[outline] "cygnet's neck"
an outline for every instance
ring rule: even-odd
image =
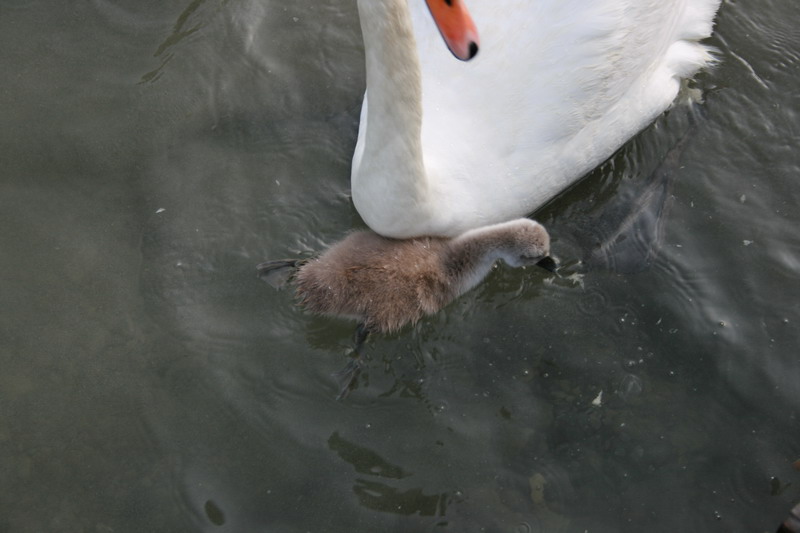
[[[470,230],[450,241],[445,260],[445,268],[453,282],[457,284],[457,294],[462,294],[472,289],[484,279],[498,260],[502,259],[511,266],[518,266],[518,262],[512,253],[515,247],[512,237],[514,229],[520,224],[518,220],[507,222]]]

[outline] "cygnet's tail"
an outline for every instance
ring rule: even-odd
[[[264,262],[257,265],[258,277],[269,284],[274,288],[279,289],[283,288],[291,279],[297,270],[306,260],[274,260]]]

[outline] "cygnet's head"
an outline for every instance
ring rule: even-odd
[[[506,235],[504,244],[500,250],[502,259],[511,267],[518,267],[536,264],[550,255],[550,238],[548,233],[542,225],[530,219],[524,218],[508,222],[504,231]]]
[[[460,245],[491,262],[501,259],[511,267],[518,267],[536,264],[549,257],[550,245],[550,239],[546,230],[541,224],[526,218],[522,218],[506,222],[471,230],[454,239],[453,243],[456,247]]]

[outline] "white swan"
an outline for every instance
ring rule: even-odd
[[[681,78],[688,77],[712,60],[709,49],[697,42],[710,35],[719,0],[472,0],[470,7],[480,35],[481,51],[468,64],[455,60],[442,44],[438,31],[422,0],[358,0],[366,58],[367,85],[351,176],[353,202],[363,219],[373,230],[385,236],[404,238],[426,235],[454,236],[466,230],[527,215],[592,169],[668,107],[678,92]],[[459,7],[461,0],[428,0],[433,12],[444,4]]]

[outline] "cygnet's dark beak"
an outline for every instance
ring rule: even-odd
[[[552,273],[555,273],[558,267],[556,261],[549,256],[545,256],[545,257],[536,263],[536,265]]]

